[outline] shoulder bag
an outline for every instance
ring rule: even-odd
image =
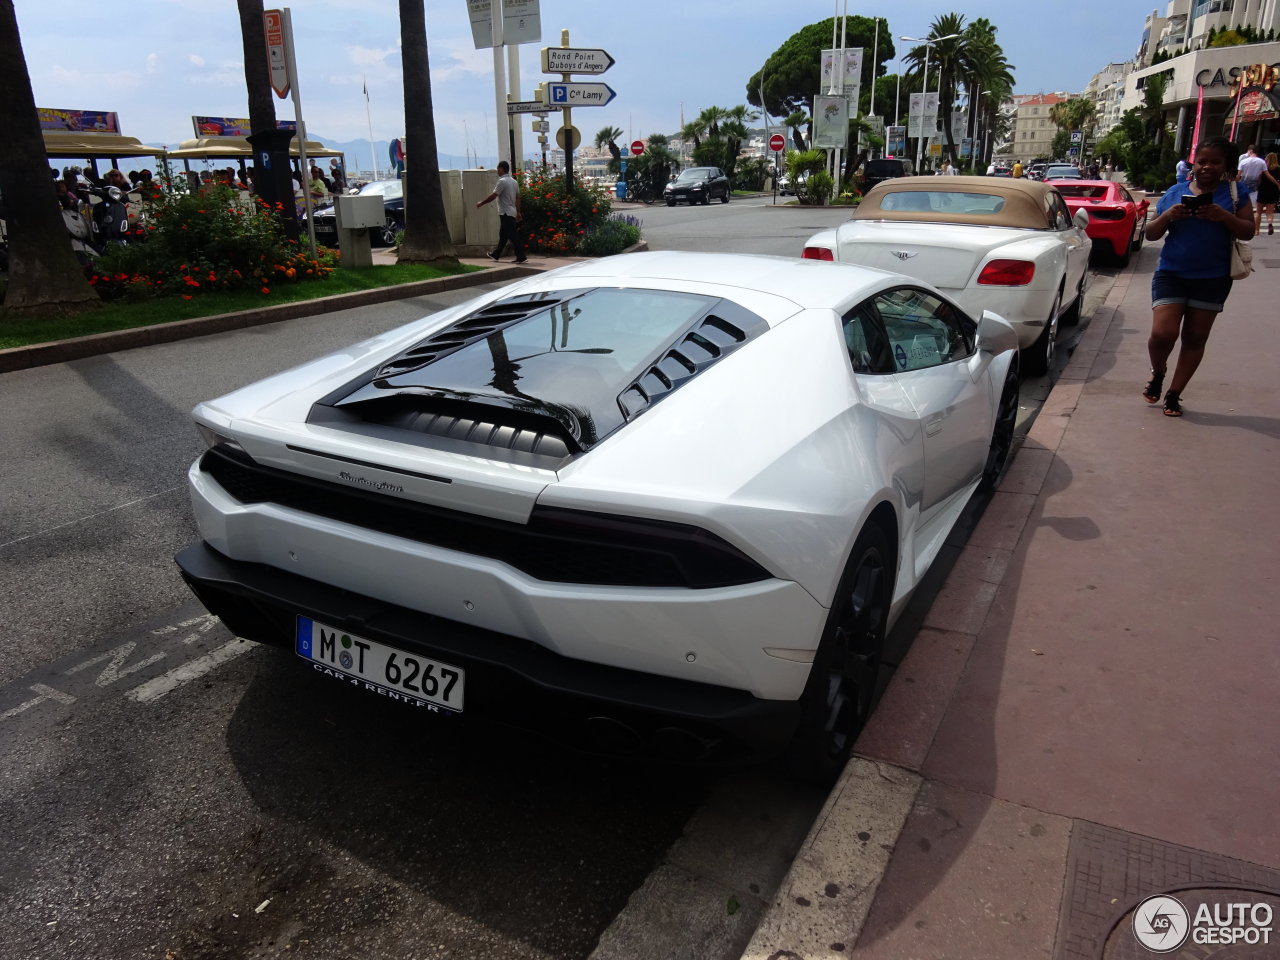
[[[1231,241],[1230,278],[1234,280],[1240,280],[1248,278],[1252,272],[1252,250],[1248,244],[1232,236]],[[1232,203],[1232,211],[1234,215],[1238,204],[1237,187],[1235,181],[1229,181]]]

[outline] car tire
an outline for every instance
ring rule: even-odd
[[[1062,291],[1059,289],[1043,331],[1030,347],[1025,350],[1021,359],[1021,365],[1029,375],[1036,376],[1042,375],[1051,370],[1056,349],[1059,315],[1062,299]]]
[[[881,526],[873,521],[859,535],[840,581],[800,703],[800,718],[785,760],[794,776],[829,786],[844,768],[857,736],[869,716],[874,700],[893,593],[894,563],[889,537]]]
[[[1147,225],[1147,220],[1145,217],[1140,226],[1130,249],[1135,252],[1140,251],[1143,245],[1145,238],[1145,232]]]
[[[673,207],[676,205],[676,201],[672,200],[668,200],[665,204],[669,207]]]
[[[1061,316],[1059,322],[1060,326],[1075,326],[1079,324],[1082,314],[1084,292],[1086,276],[1082,276],[1071,306]]]
[[[396,235],[402,228],[393,216],[387,215],[385,219],[383,227],[379,229],[377,238],[380,246],[394,246]]]
[[[1126,248],[1123,253],[1113,257],[1113,265],[1118,269],[1122,270],[1128,267],[1131,259],[1132,248],[1126,244]]]
[[[984,492],[995,490],[1011,456],[1019,404],[1019,378],[1016,364],[1011,364],[1006,375],[1000,398],[987,458],[978,489]]]
[[[709,205],[711,201],[710,190],[703,195],[701,199],[701,205]]]
[[[730,191],[727,187],[721,199],[723,204],[728,204],[730,201]]]

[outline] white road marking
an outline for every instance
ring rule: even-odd
[[[99,656],[81,663],[67,670],[68,675],[73,674],[106,660],[112,661],[101,672],[95,681],[97,686],[102,687],[108,686],[123,677],[165,658],[166,654],[162,652],[157,653],[148,658],[121,670],[121,668],[136,646],[135,641],[128,641]]]
[[[204,675],[256,646],[253,642],[236,638],[205,655],[182,665],[128,691],[125,696],[139,703],[147,703],[160,698],[182,685]]]
[[[21,713],[29,708],[47,700],[52,700],[65,705],[75,702],[76,697],[38,683],[32,685],[28,688],[39,695],[0,714],[0,720],[8,719]]]

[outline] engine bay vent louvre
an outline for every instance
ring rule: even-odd
[[[509,298],[493,303],[433,334],[426,339],[408,348],[381,366],[374,376],[373,380],[380,380],[417,370],[450,353],[493,334],[535,313],[549,308],[587,292],[585,288]]]
[[[757,331],[736,324],[716,315],[708,315],[625,389],[619,397],[619,404],[629,420],[744,343]]]
[[[490,408],[489,412],[498,416],[493,418],[419,408],[416,404],[398,402],[409,398],[396,397],[392,402],[401,409],[379,417],[377,421],[390,427],[471,444],[479,444],[488,449],[495,448],[559,460],[578,450],[577,444],[571,445],[560,425],[547,418],[522,417],[510,411]],[[474,412],[474,405],[466,408]]]

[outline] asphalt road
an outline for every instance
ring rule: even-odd
[[[235,640],[190,597],[170,557],[195,537],[185,490],[185,470],[201,449],[187,415],[194,403],[467,298],[474,289],[0,375],[6,457],[0,463],[0,552],[5,640],[0,674],[0,953],[8,960],[57,956],[181,960],[279,956],[413,958],[571,958],[611,956],[671,956],[666,942],[691,933],[657,921],[676,899],[717,932],[700,956],[731,956],[776,885],[823,796],[762,771],[723,773],[587,758],[478,721],[421,720],[394,705],[296,669],[289,656]],[[652,248],[794,254],[809,234],[845,218],[845,211],[770,210],[756,200],[724,205],[637,210]]]

